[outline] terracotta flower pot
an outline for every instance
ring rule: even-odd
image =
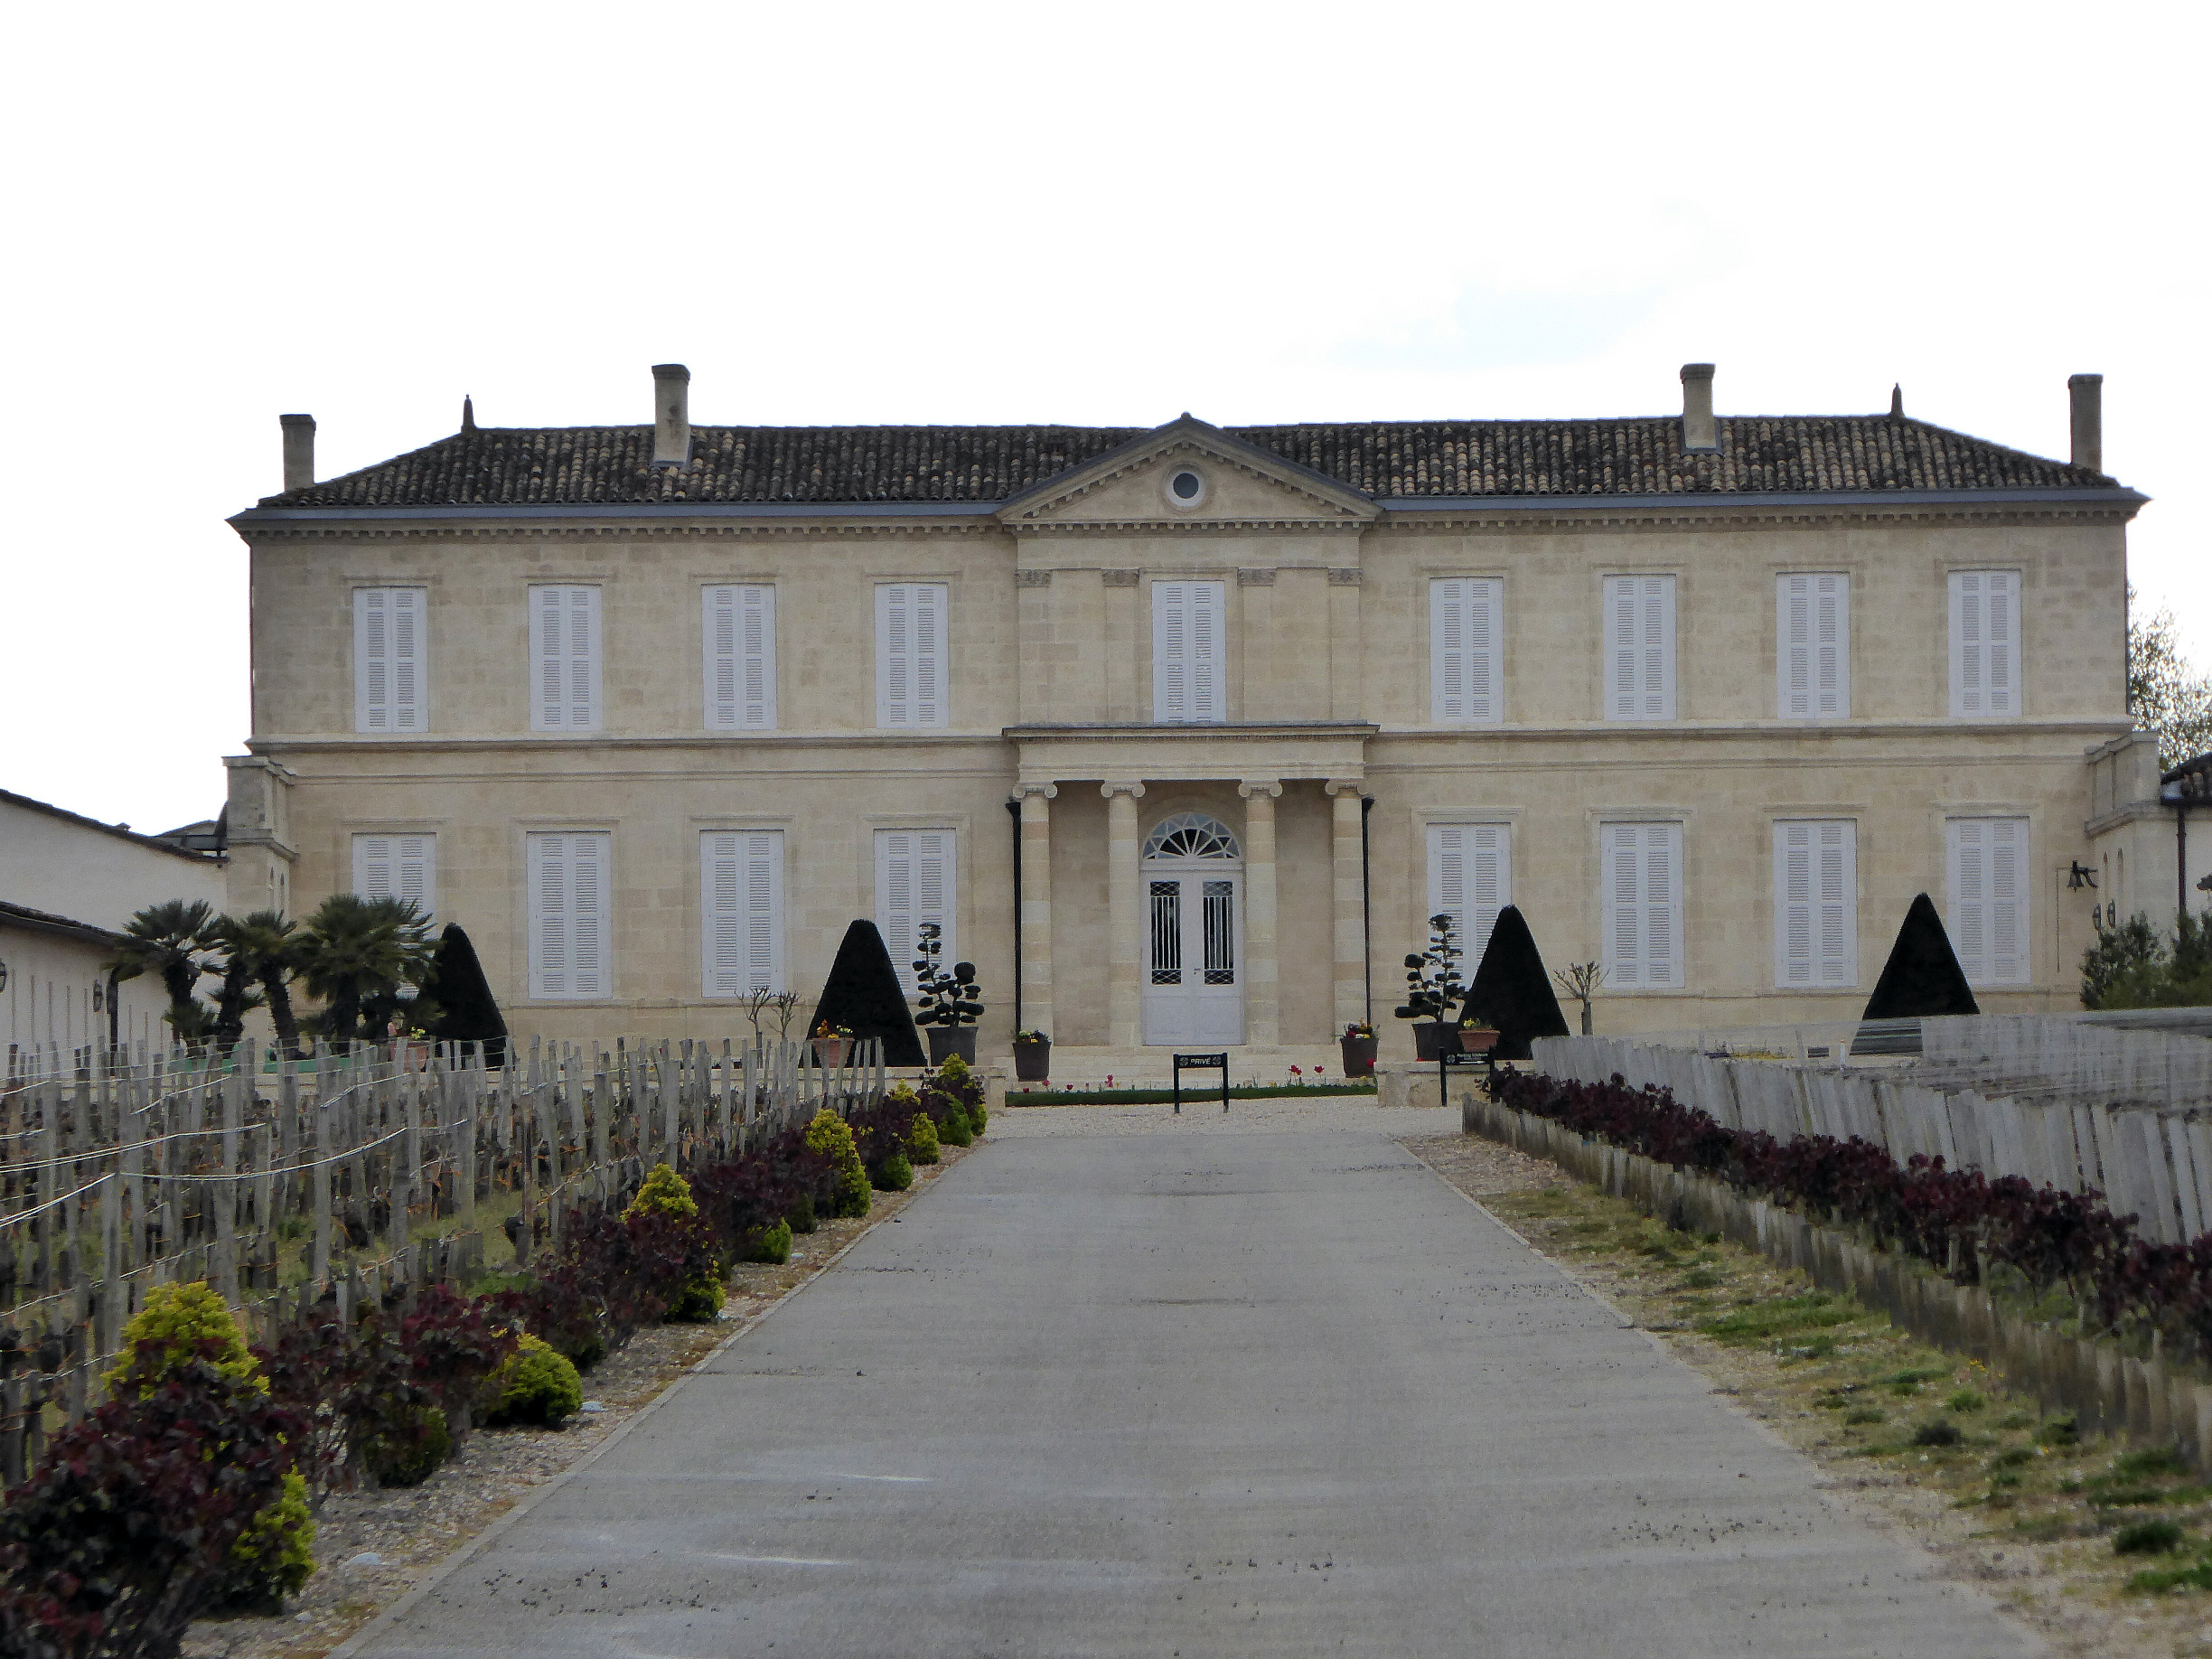
[[[933,1026],[925,1027],[932,1065],[942,1065],[948,1057],[956,1054],[967,1064],[973,1065],[976,1052],[977,1030],[973,1026],[952,1027]]]
[[[1372,1076],[1377,1054],[1378,1040],[1373,1035],[1363,1037],[1345,1036],[1339,1039],[1344,1076],[1349,1078]]]
[[[1457,1027],[1444,1022],[1417,1022],[1411,1026],[1415,1041],[1417,1061],[1434,1063],[1440,1053],[1459,1053],[1459,1039]]]
[[[833,1069],[843,1065],[849,1040],[840,1038],[824,1039],[813,1039],[816,1064],[820,1067]]]
[[[1475,1026],[1462,1026],[1458,1028],[1458,1045],[1461,1052],[1472,1054],[1486,1054],[1496,1045],[1501,1033],[1495,1028]]]
[[[1027,1041],[1017,1040],[1013,1045],[1017,1080],[1025,1083],[1040,1083],[1049,1080],[1050,1071],[1051,1038],[1040,1038]]]

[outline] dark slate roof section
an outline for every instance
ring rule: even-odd
[[[74,939],[85,942],[110,945],[120,943],[126,935],[94,925],[6,901],[0,901],[0,929],[14,925],[26,931]]]
[[[1228,434],[1382,501],[1523,497],[2113,488],[2112,478],[1917,421],[1871,417],[1723,418],[1717,454],[1685,454],[1678,418],[1331,424],[1223,428]],[[1103,455],[1154,429],[1060,426],[695,427],[689,465],[653,471],[651,426],[469,430],[370,468],[262,501],[263,508],[711,503],[998,503]]]

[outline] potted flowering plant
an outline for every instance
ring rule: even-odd
[[[818,1025],[812,1036],[812,1040],[817,1064],[825,1068],[833,1068],[842,1065],[853,1037],[853,1030],[848,1026],[831,1026],[826,1020]]]
[[[1409,991],[1406,1003],[1394,1010],[1395,1017],[1414,1022],[1417,1060],[1433,1063],[1440,1052],[1457,1052],[1457,1034],[1450,1012],[1465,989],[1457,965],[1465,953],[1457,942],[1453,918],[1447,913],[1429,917],[1431,938],[1427,951],[1404,957]]]
[[[1485,1054],[1495,1047],[1500,1036],[1500,1030],[1471,1005],[1462,1008],[1457,1027],[1457,1039],[1460,1052],[1470,1054]]]
[[[913,968],[921,998],[914,1022],[927,1033],[932,1064],[940,1065],[954,1053],[971,1066],[975,1059],[976,1025],[984,1010],[973,963],[957,962],[946,972],[942,962],[942,926],[934,923],[921,925]]]
[[[1051,1037],[1040,1030],[1016,1031],[1013,1039],[1013,1049],[1017,1081],[1027,1083],[1044,1082],[1049,1080]]]
[[[1343,1072],[1347,1078],[1372,1076],[1379,1042],[1372,1026],[1364,1021],[1348,1024],[1339,1039]]]

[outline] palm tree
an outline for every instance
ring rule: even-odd
[[[166,1017],[181,1040],[194,1042],[205,1028],[204,1010],[195,1002],[194,987],[206,968],[196,953],[210,943],[215,912],[207,902],[176,899],[142,908],[127,923],[124,938],[107,967],[121,981],[152,970],[161,978],[171,1007]]]
[[[296,924],[279,911],[264,909],[239,918],[222,918],[222,942],[234,962],[242,956],[248,961],[249,977],[258,981],[283,1054],[288,1058],[299,1058],[300,1052],[298,1026],[289,991],[290,979],[300,970],[304,938]]]
[[[362,1033],[363,1013],[394,1002],[402,984],[418,983],[433,957],[428,925],[412,900],[334,893],[312,915],[300,943],[300,965],[309,990],[325,1002],[324,1033],[343,1048]]]
[[[224,951],[213,1031],[218,1045],[227,1050],[241,1036],[244,1015],[265,1003],[269,1008],[279,1043],[287,1058],[299,1056],[297,1023],[290,1003],[288,982],[297,969],[298,937],[295,924],[276,910],[261,910],[239,918],[226,914],[216,919],[209,931],[212,942]]]

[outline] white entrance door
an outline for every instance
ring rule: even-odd
[[[1144,995],[1144,1042],[1149,1045],[1192,1047],[1242,1044],[1244,1040],[1241,872],[1232,868],[1180,867],[1152,861],[1144,867],[1148,944],[1147,979]]]

